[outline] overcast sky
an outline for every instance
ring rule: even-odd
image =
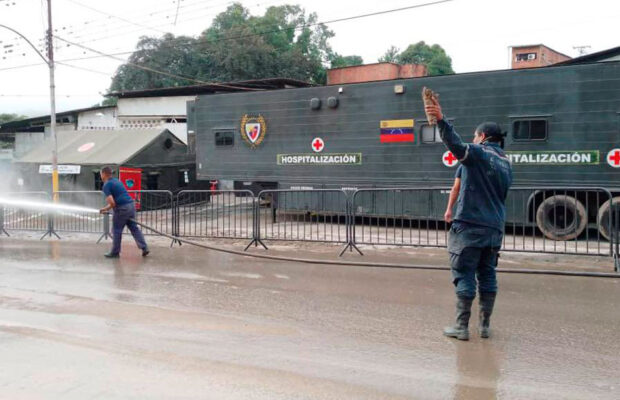
[[[421,40],[444,47],[452,60],[456,73],[507,68],[509,64],[508,46],[542,43],[570,56],[579,55],[574,46],[592,46],[586,51],[595,52],[620,45],[620,1],[616,0],[454,0],[442,4],[349,21],[329,24],[336,36],[330,42],[333,49],[343,55],[360,54],[366,63],[373,63],[392,45],[402,48]],[[58,36],[107,54],[131,52],[141,35],[160,36],[165,32],[188,35],[197,35],[210,25],[212,18],[232,3],[222,0],[52,0],[54,23]],[[32,116],[49,114],[49,75],[46,67],[33,50],[13,33],[0,27],[0,113],[18,113]],[[110,58],[57,41],[56,59],[74,66],[58,65],[56,71],[57,107],[59,111],[92,106],[102,100],[101,94],[107,91],[113,74],[122,61]],[[420,4],[433,0],[389,0],[375,1],[353,0],[302,0],[294,1],[272,0],[243,0],[243,4],[254,14],[262,13],[269,5],[300,4],[309,12],[316,12],[322,21]],[[0,23],[19,31],[40,48],[46,27],[45,0],[0,0]],[[125,60],[128,54],[117,56]],[[72,59],[95,57],[81,60]]]

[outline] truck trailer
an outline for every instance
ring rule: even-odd
[[[576,238],[590,227],[609,239],[609,209],[620,201],[620,62],[614,61],[516,70],[504,70],[327,86],[199,96],[188,104],[188,128],[191,144],[195,146],[198,179],[228,182],[236,189],[250,189],[254,192],[272,189],[346,189],[415,187],[424,188],[450,186],[459,162],[443,145],[437,127],[426,122],[421,93],[423,86],[437,92],[445,115],[465,141],[471,141],[476,126],[484,121],[496,121],[507,133],[505,149],[513,165],[515,187],[527,188],[527,195],[509,199],[508,211],[507,221],[528,226],[536,226],[550,239],[563,240]],[[441,219],[446,201],[436,201],[437,205],[429,217]],[[584,190],[552,191],[551,187],[580,187]],[[447,200],[446,190],[437,192]]]

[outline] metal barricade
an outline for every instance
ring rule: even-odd
[[[314,190],[266,190],[259,193],[257,197],[256,211],[258,239],[274,240],[349,243],[348,215],[349,211],[347,194],[343,190],[321,189]]]
[[[410,246],[443,247],[447,245],[447,224],[443,222],[443,214],[445,210],[450,188],[383,188],[381,189],[360,189],[353,194],[351,202],[351,212],[352,236],[354,244]]]
[[[612,197],[611,193],[605,188],[572,187],[568,188],[558,187],[543,188],[533,187],[514,187],[509,192],[506,204],[506,226],[502,250],[510,251],[603,256],[612,256],[613,252]]]
[[[166,234],[172,235],[176,235],[175,222],[175,204],[172,192],[164,190],[142,190],[138,191],[128,191],[130,195],[134,198],[136,209],[136,220],[141,223]],[[143,229],[144,235],[150,235],[155,233],[147,229]]]
[[[560,188],[515,187],[510,190],[506,204],[506,226],[502,250],[507,251],[606,256],[614,254],[612,236],[617,235],[617,226],[612,225],[613,211],[611,194],[607,189],[582,187]],[[353,242],[357,244],[443,247],[447,246],[448,226],[443,220],[450,190],[446,188],[389,188],[385,189],[362,189],[355,192],[352,198],[352,215],[351,220]],[[620,204],[620,198],[616,198],[614,204]]]
[[[620,197],[614,197],[610,203],[611,207],[610,208],[611,213],[610,216],[612,221],[611,232],[611,240],[613,248],[614,268],[615,272],[620,272]]]
[[[176,228],[177,236],[183,237],[208,238],[248,239],[254,238],[254,223],[255,199],[253,193],[248,190],[233,190],[229,191],[223,190],[210,191],[206,190],[188,190],[179,192],[176,197]]]
[[[36,210],[31,208],[21,208],[17,206],[0,205],[0,234],[4,234],[9,235],[8,231],[17,230],[43,232],[48,232],[50,223],[50,214],[45,211]],[[8,198],[14,200],[49,202],[51,199],[48,193],[44,192],[10,192],[2,195]]]
[[[79,211],[56,211],[53,216],[54,218],[54,229],[59,232],[92,233],[103,234],[102,238],[109,238],[109,216],[91,212]],[[102,191],[61,191],[56,192],[59,203],[74,206],[82,207],[97,210],[105,206],[105,197]]]

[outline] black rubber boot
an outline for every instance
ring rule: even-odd
[[[479,333],[481,338],[490,338],[490,318],[492,314],[496,297],[496,292],[480,292],[479,303],[480,308],[479,317]]]
[[[444,335],[446,336],[455,338],[459,340],[469,340],[469,332],[468,327],[469,321],[471,314],[471,309],[473,298],[469,298],[460,296],[457,296],[457,300],[456,307],[457,311],[456,320],[456,324],[451,327],[444,328]]]

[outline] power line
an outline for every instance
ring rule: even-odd
[[[179,75],[157,70],[149,67],[147,67],[130,62],[109,54],[104,53],[86,46],[73,42],[69,41],[58,36],[55,38],[67,43],[80,47],[92,52],[96,53],[102,56],[114,59],[123,62],[127,65],[150,72],[166,76],[189,81],[201,84],[209,84],[209,82],[204,81]]]
[[[104,29],[89,32],[87,31],[82,34],[76,35],[72,37],[74,39],[96,35],[103,32],[109,32],[111,27],[107,21],[95,20],[84,22],[84,25],[89,24],[89,27],[95,27],[99,28],[100,25]],[[206,1],[201,0],[197,3],[191,3],[181,6],[180,9],[188,8],[186,11],[194,13],[202,9],[214,8],[213,6],[205,7],[205,3],[210,3],[215,0]],[[141,18],[140,23],[146,22],[151,23],[159,22],[161,19],[163,22],[170,19],[169,15],[162,17],[157,17],[156,19],[148,18],[142,18],[144,14],[142,13],[135,18]],[[170,13],[174,12],[176,8],[169,8],[158,11],[154,11],[147,15],[151,16],[158,14]],[[73,34],[77,26],[71,29],[72,26],[68,26],[71,35]],[[231,0],[224,3],[220,3],[215,6],[231,4],[232,4]],[[107,14],[114,18],[121,18],[111,14]],[[117,28],[113,24],[111,28]],[[197,7],[194,9],[188,9],[193,7]],[[131,32],[141,31],[139,30],[135,30]],[[164,30],[160,32],[167,33]],[[96,24],[92,24],[94,21]]]
[[[39,97],[49,97],[49,94],[0,94],[0,98],[4,97],[13,98],[18,98]],[[100,94],[56,94],[57,97],[90,97],[101,96]]]
[[[286,28],[280,28],[278,24],[265,25],[268,27],[277,27],[277,29],[255,33],[232,36],[227,36],[213,40],[206,40],[204,41],[198,40],[197,43],[187,45],[190,47],[202,46],[205,42],[215,43],[230,40],[235,40],[261,36],[272,33],[291,31],[308,28],[316,26],[353,20],[403,11],[451,2],[455,0],[439,0],[431,2],[387,10],[347,17],[318,22],[307,24],[301,24]],[[135,52],[136,50],[123,52],[125,54],[130,54]],[[108,36],[104,38],[109,38],[114,36]],[[81,43],[77,43],[74,45],[78,45]]]
[[[250,34],[223,37],[215,40],[208,40],[207,42],[215,43],[230,40],[235,40],[261,36],[271,33],[309,28],[310,27],[353,20],[403,11],[451,2],[455,0],[438,0],[436,1],[414,5],[352,16],[317,22],[309,24],[302,24],[287,28],[282,28]],[[56,36],[56,38],[70,44],[99,54],[99,57],[90,57],[76,58],[62,61],[71,61],[102,57],[109,57],[123,62],[134,67],[146,70],[152,72],[203,84],[211,84],[211,83],[176,75],[131,63],[115,56],[135,53],[137,50],[119,52],[112,54],[107,54],[83,45]],[[196,43],[187,45],[193,47],[203,45],[205,42],[199,41]],[[16,69],[22,67],[33,66],[31,65],[11,67],[2,69],[0,71],[10,69]],[[274,24],[270,26],[278,26]]]
[[[74,39],[88,38],[87,40],[80,40],[79,43],[90,43],[120,36],[128,35],[136,32],[140,32],[142,29],[137,29],[126,31],[121,31],[111,35],[95,37],[91,39],[88,37],[91,37],[103,32],[107,33],[111,30],[106,28],[102,31],[89,32],[82,35],[72,36],[71,39],[76,40]],[[191,12],[191,18],[183,18],[185,22],[214,16],[220,14],[210,12],[203,14],[196,14],[199,10],[214,8],[223,5],[234,4],[231,2],[227,2],[225,3],[221,3],[208,7],[201,7],[195,10],[186,10],[187,12]],[[264,5],[279,3],[279,0],[269,1],[261,3]],[[166,16],[162,20],[163,25],[167,25],[166,20],[169,20],[170,16]],[[170,31],[165,33],[171,33]]]
[[[72,68],[85,71],[88,72],[95,73],[107,76],[110,76],[114,73],[109,73],[91,69],[77,66],[63,62],[56,61],[56,64],[63,66]]]
[[[59,27],[54,29],[54,32],[57,33],[61,31],[65,31],[64,33],[70,32],[71,35],[75,29],[79,27],[90,23],[97,22],[97,25],[105,26],[105,30],[101,32],[109,31],[111,29],[110,22],[106,20],[96,19],[85,21],[84,20],[83,24],[77,25],[67,25]],[[121,19],[126,24],[131,24],[147,28],[151,28],[140,24],[135,21],[131,21],[102,11],[100,12],[107,16],[108,14],[109,18],[114,18]],[[149,15],[154,15],[154,14],[170,12],[176,10],[176,7],[170,9],[168,8],[161,11],[157,11],[149,13]],[[46,6],[44,0],[41,3],[42,21],[45,26],[45,21],[43,20],[43,16],[44,10]],[[189,3],[179,7],[182,9],[183,8],[192,6],[197,4],[193,3]],[[204,4],[206,0],[197,0],[199,4]],[[143,10],[139,10],[140,16],[144,15]],[[16,38],[12,39],[17,43],[19,43],[17,36]],[[183,0],[178,0],[180,5]],[[89,7],[82,4],[82,6],[87,8]],[[77,2],[73,1],[74,4],[78,4]],[[72,0],[65,0],[70,1]]]
[[[97,9],[83,4],[77,1],[73,0],[65,0],[71,3],[75,4],[79,6],[112,18],[114,18],[129,24],[141,27],[142,28],[159,32],[160,33],[167,33],[159,29],[144,25],[128,20],[122,17],[117,16]],[[178,4],[181,0],[177,0]]]
[[[205,85],[211,85],[226,88],[239,89],[237,86],[227,85],[215,82],[209,82],[196,79],[163,71],[148,67],[143,66],[127,61],[126,60],[125,65],[140,69],[157,74],[175,78],[180,79],[187,80],[187,81]],[[85,46],[73,43],[57,36],[55,37],[59,40],[73,44],[106,57],[109,57],[117,60],[124,61],[124,60],[119,58],[99,51]],[[244,90],[253,91],[259,91],[263,89],[251,89],[247,88]]]
[[[101,55],[82,57],[63,59],[59,60],[55,60],[56,63],[62,62],[66,62],[79,61],[96,59],[97,58],[108,57],[109,55],[114,56],[125,55],[133,53],[131,52],[122,52],[118,53],[111,53],[107,55]],[[31,67],[45,65],[44,63],[33,63],[31,64],[27,64],[10,67],[0,68],[0,71],[10,70]],[[124,59],[123,62],[127,62]]]

